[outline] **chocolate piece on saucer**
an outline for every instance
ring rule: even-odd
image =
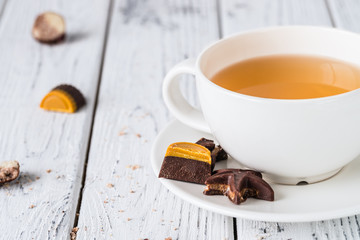
[[[205,184],[206,179],[211,176],[212,168],[212,163],[211,154],[209,150],[203,146],[197,144],[185,142],[172,143],[168,148],[163,161],[159,175],[159,178],[165,178],[170,179],[201,184]]]
[[[208,149],[210,150],[208,151],[213,151],[215,147],[215,144],[213,140],[211,140],[204,138],[202,138],[200,139],[195,143],[201,145],[207,148]]]
[[[219,145],[215,147],[211,154],[213,159],[216,161],[214,162],[220,162],[218,161],[226,160],[228,159],[228,155],[223,148]]]
[[[213,140],[208,139],[204,138],[200,138],[196,143],[205,147],[211,151],[211,155],[213,160],[213,169],[215,164],[215,163],[224,160],[226,160],[228,157],[227,153],[225,152],[223,148],[219,145],[216,146]]]
[[[207,185],[203,193],[206,195],[224,195],[228,197],[234,204],[239,204],[247,200],[246,199],[251,197],[264,200],[270,201],[274,201],[274,192],[270,185],[263,180],[260,172],[250,170],[234,169],[222,169],[214,172],[214,173],[211,177],[207,178],[205,184]]]

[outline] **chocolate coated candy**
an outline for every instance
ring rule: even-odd
[[[212,162],[211,155],[209,150],[203,146],[197,144],[184,142],[172,143],[168,148],[159,174],[159,178],[164,178],[196,183],[205,184],[206,179],[211,176],[212,168]]]
[[[225,151],[220,145],[216,146],[213,140],[208,139],[204,138],[201,138],[195,143],[201,145],[207,148],[211,151],[211,155],[213,160],[213,163],[218,162],[224,160],[226,160],[228,157],[227,153]]]
[[[67,84],[63,84],[59,85],[51,90],[58,90],[66,92],[68,95],[72,97],[76,105],[76,110],[77,110],[82,107],[86,104],[86,101],[82,93],[75,87],[71,85]]]
[[[44,109],[49,111],[53,111],[71,113],[75,112],[80,108],[85,105],[85,98],[79,90],[73,86],[65,84],[63,84],[56,87],[49,92],[43,99],[40,105],[40,107]]]
[[[213,151],[215,147],[215,144],[213,140],[211,140],[204,138],[202,138],[200,139],[195,143],[201,145],[207,148],[208,149],[210,150],[208,151]]]
[[[19,175],[20,171],[20,166],[18,162],[16,161],[7,161],[3,162],[0,162],[0,184],[12,181],[16,179]]]
[[[59,41],[63,39],[65,35],[65,22],[63,18],[63,17],[56,13],[52,12],[45,12],[37,16],[37,17],[33,26],[32,33],[34,38],[40,42],[47,43],[54,43]]]
[[[205,184],[207,185],[204,191],[204,195],[223,195],[227,196],[234,204],[239,204],[242,202],[246,201],[247,198],[251,197],[265,200],[270,201],[274,201],[274,192],[270,185],[263,180],[260,172],[250,170],[234,169],[222,169],[214,172],[212,176],[206,179]]]
[[[215,147],[211,154],[211,155],[215,162],[220,162],[218,161],[226,160],[228,157],[228,155],[223,148],[219,145]]]

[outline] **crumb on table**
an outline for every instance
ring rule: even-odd
[[[71,232],[70,235],[71,239],[70,237],[71,240],[75,240],[77,235],[77,233],[79,229],[78,227],[74,227]]]

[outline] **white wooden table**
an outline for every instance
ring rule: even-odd
[[[21,175],[18,181],[0,187],[0,239],[69,239],[71,230],[74,226],[78,227],[77,239],[186,239],[360,239],[359,215],[326,221],[303,223],[273,223],[252,221],[224,216],[201,209],[177,197],[162,186],[152,171],[149,159],[152,142],[161,129],[172,119],[162,100],[161,91],[162,79],[171,66],[186,58],[196,56],[204,46],[215,40],[233,33],[260,27],[279,25],[313,25],[330,26],[360,32],[360,1],[354,0],[142,0],[79,0],[75,1],[47,0],[0,0],[0,160],[18,160],[21,165]],[[52,88],[61,83],[70,83],[81,89],[87,100],[87,106],[73,115],[45,112],[38,107],[43,96]],[[52,10],[64,15],[67,26],[67,37],[64,43],[49,46],[37,43],[31,36],[31,28],[36,15],[47,10]],[[185,81],[184,86],[185,94],[191,102],[197,103],[193,85]]]

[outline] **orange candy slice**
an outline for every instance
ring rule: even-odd
[[[74,87],[70,85],[59,85],[47,94],[42,100],[40,104],[40,107],[45,110],[69,113],[74,113],[78,109],[85,104],[85,100],[82,94]]]

